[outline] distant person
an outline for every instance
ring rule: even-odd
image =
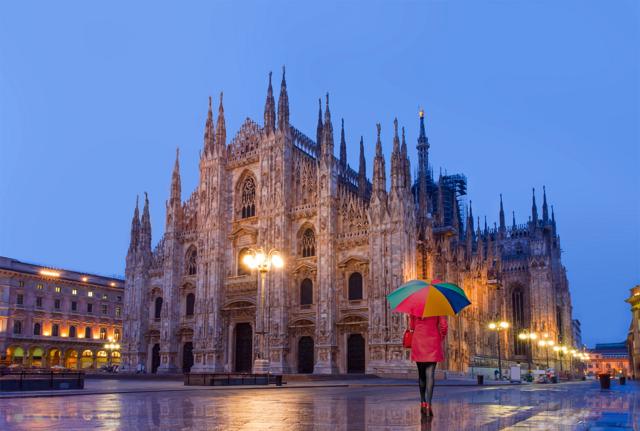
[[[410,316],[410,329],[412,333],[411,346],[411,360],[417,363],[421,404],[421,413],[428,416],[433,416],[433,411],[431,405],[435,380],[435,371],[437,362],[442,362],[444,358],[442,343],[446,336],[448,328],[446,316],[438,316],[422,318]]]
[[[497,380],[499,379],[499,370],[496,369],[494,372],[494,379]]]

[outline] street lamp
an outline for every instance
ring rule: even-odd
[[[284,266],[284,262],[280,254],[276,249],[272,249],[266,254],[262,248],[251,249],[244,256],[242,262],[249,269],[258,271],[260,280],[259,306],[256,315],[256,333],[258,340],[256,348],[256,358],[254,362],[254,373],[269,373],[269,361],[266,343],[265,304],[266,275],[270,271],[272,267],[279,269]]]
[[[548,350],[549,352],[549,347],[553,347],[555,344],[554,340],[546,339],[547,338],[543,339],[538,342],[538,346],[545,348],[546,358],[546,367],[548,370],[549,366],[549,357]]]
[[[504,321],[500,321],[498,322],[491,322],[488,324],[488,328],[493,331],[496,331],[497,335],[498,359],[499,380],[502,380],[501,355],[500,336],[500,331],[506,331],[510,326],[508,322]]]
[[[112,365],[112,353],[120,349],[120,344],[111,342],[110,343],[104,344],[104,349],[108,350],[109,352],[109,362],[108,364],[110,368]]]
[[[518,336],[519,339],[523,341],[528,341],[535,342],[538,338],[538,334],[534,332],[529,332],[529,329],[524,329]],[[531,362],[533,362],[533,358],[532,349],[527,346],[527,351],[528,371],[531,375]]]

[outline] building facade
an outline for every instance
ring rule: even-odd
[[[613,377],[622,376],[629,377],[631,369],[626,342],[618,343],[606,343],[596,344],[595,348],[589,351],[589,362],[587,365],[587,375],[611,374]]]
[[[244,268],[241,258],[253,248],[278,249],[285,259],[285,269],[271,271],[266,278],[267,355],[272,372],[346,373],[351,372],[383,373],[414,369],[400,341],[407,324],[406,316],[389,312],[385,296],[405,281],[416,278],[448,280],[462,286],[473,304],[450,321],[445,369],[464,372],[470,365],[495,361],[498,345],[485,326],[496,317],[510,321],[513,329],[499,340],[509,359],[542,361],[545,353],[517,338],[522,330],[545,332],[556,341],[572,345],[572,319],[571,302],[552,208],[550,212],[545,193],[539,214],[534,192],[531,215],[527,223],[507,223],[501,198],[497,225],[479,224],[467,199],[465,175],[434,175],[429,160],[429,145],[422,111],[418,123],[416,179],[412,179],[405,130],[394,120],[389,171],[382,150],[381,124],[377,125],[372,179],[367,178],[363,138],[357,169],[348,164],[343,120],[340,132],[338,157],[334,156],[334,130],[328,95],[324,104],[320,101],[315,139],[310,138],[290,124],[287,84],[283,73],[277,105],[269,76],[262,126],[248,118],[228,143],[222,95],[215,120],[210,98],[205,126],[198,187],[184,200],[182,195],[179,161],[176,156],[166,208],[165,231],[153,250],[147,196],[141,217],[136,204],[126,265],[123,366],[134,367],[142,363],[152,372],[205,371],[251,371],[255,348],[258,276]]]
[[[107,351],[102,347],[110,340],[115,342],[121,340],[124,291],[124,280],[28,263],[5,257],[0,257],[0,347],[2,363],[27,368],[63,367],[73,369],[94,369],[111,362],[116,364],[120,363],[120,353]]]
[[[630,296],[626,301],[631,305],[631,321],[627,340],[627,344],[629,355],[631,373],[634,379],[640,378],[640,284],[630,289]]]

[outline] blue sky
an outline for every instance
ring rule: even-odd
[[[208,97],[223,90],[229,139],[247,116],[261,122],[269,69],[279,78],[281,65],[286,64],[292,124],[314,137],[318,97],[329,91],[335,131],[340,117],[345,117],[349,161],[356,166],[359,135],[364,135],[370,176],[374,149],[375,123],[381,121],[386,155],[390,154],[393,117],[406,127],[414,168],[419,106],[425,107],[433,168],[466,173],[475,214],[488,216],[490,224],[497,219],[499,193],[503,193],[506,211],[515,210],[518,222],[525,222],[530,214],[531,188],[546,185],[550,202],[554,205],[574,302],[574,315],[581,320],[586,343],[624,340],[631,316],[624,299],[633,285],[640,283],[640,131],[639,9],[637,1],[521,1],[275,2],[111,2],[3,2],[0,6],[0,255],[98,273],[123,274],[132,212],[137,192],[149,191],[155,243],[164,228],[164,209],[176,147],[180,147],[184,195],[195,188]]]

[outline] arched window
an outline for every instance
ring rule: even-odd
[[[100,339],[102,340],[106,340],[107,338],[107,329],[103,327],[101,328],[100,329]]]
[[[155,300],[154,318],[157,320],[159,320],[161,316],[163,301],[162,297],[157,297]]]
[[[250,274],[250,270],[243,262],[244,256],[250,253],[249,249],[244,249],[240,250],[239,255],[238,253],[237,269],[237,275],[240,276],[244,275],[248,275]]]
[[[247,218],[255,216],[256,204],[255,206],[256,189],[255,180],[251,177],[249,177],[244,180],[240,193],[241,191],[241,218]]]
[[[69,331],[69,337],[71,338],[75,338],[77,336],[76,327],[74,326],[70,326]]]
[[[120,334],[120,330],[118,329],[114,329],[114,337],[113,335],[114,341],[119,341],[121,337]]]
[[[301,239],[301,251],[302,257],[308,257],[315,256],[315,236],[314,232],[311,228],[307,228],[304,232]]]
[[[348,283],[348,300],[361,300],[363,297],[363,282],[362,275],[358,272],[354,272],[349,276]]]
[[[195,247],[190,247],[188,251],[187,250],[186,261],[186,271],[187,275],[196,275],[197,271],[197,251]]]
[[[34,324],[33,335],[41,335],[41,325],[40,323],[36,323]]]
[[[514,341],[514,353],[517,355],[526,355],[526,346],[523,340],[520,340],[519,335],[520,330],[524,328],[524,308],[522,291],[519,287],[513,290],[511,298],[512,304],[513,325],[515,330],[513,331]]]
[[[92,328],[90,327],[86,327],[85,330],[85,338],[87,339],[91,339],[92,337]]]
[[[195,296],[193,293],[189,293],[186,297],[186,316],[193,316],[194,312],[195,302]]]
[[[52,327],[52,336],[56,337],[59,336],[59,324],[53,324]]]
[[[313,302],[313,284],[311,280],[306,278],[300,283],[300,305],[311,305]]]

